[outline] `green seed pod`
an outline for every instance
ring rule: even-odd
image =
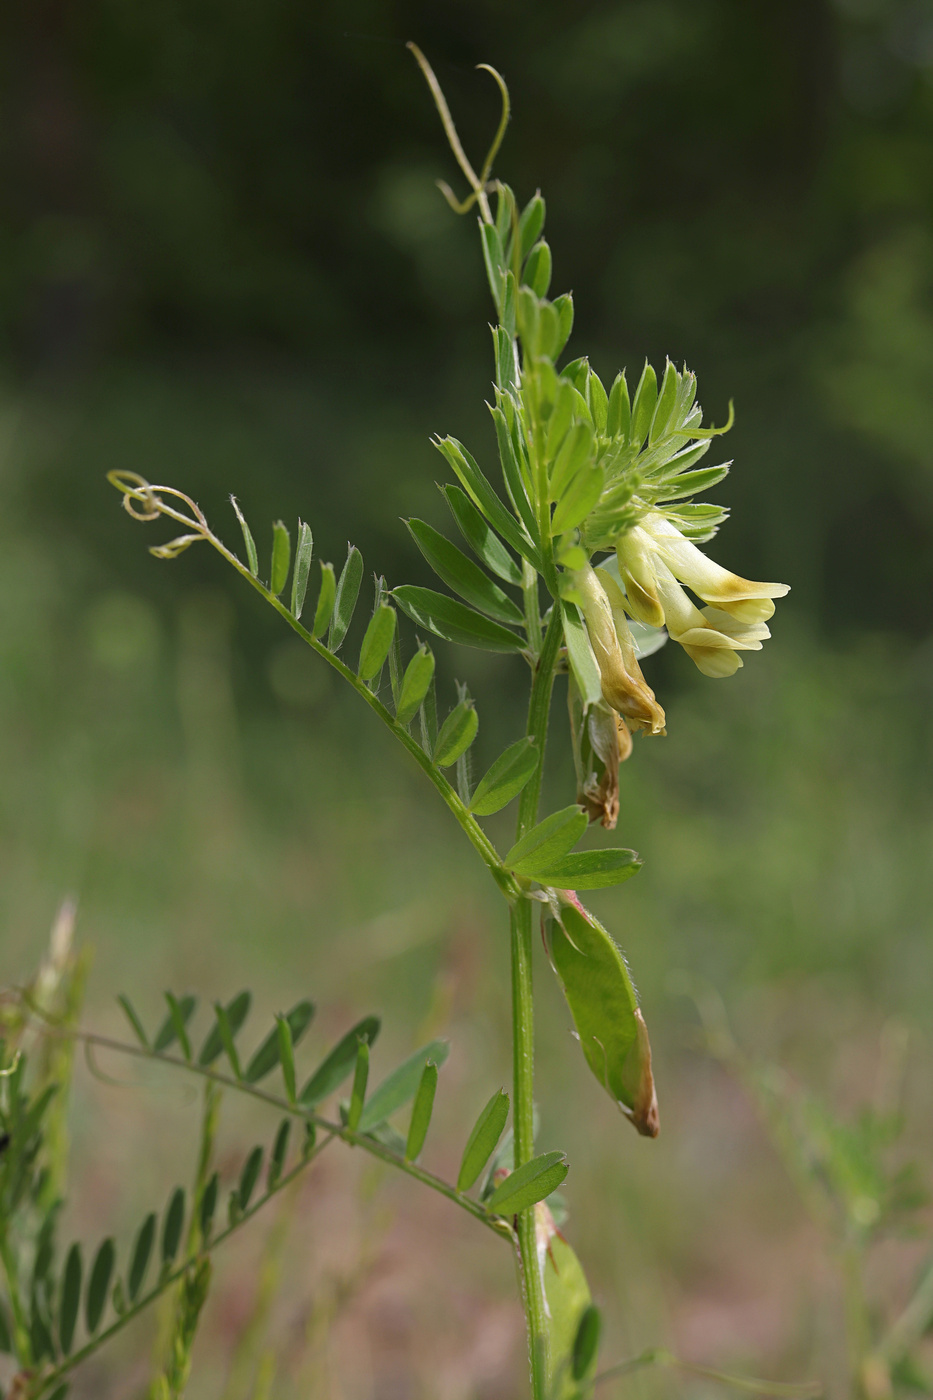
[[[630,974],[619,949],[603,926],[584,908],[572,891],[557,891],[553,904],[546,908],[543,923],[545,943],[553,967],[562,986],[587,1061],[593,1073],[642,1135],[656,1137],[659,1130],[658,1108],[651,1067],[651,1054],[647,1031]]]

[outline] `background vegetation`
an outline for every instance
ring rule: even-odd
[[[848,1111],[875,1095],[893,1020],[911,1029],[905,1103],[913,1152],[930,1160],[930,986],[933,513],[933,15],[917,0],[615,0],[611,3],[329,4],[40,2],[4,18],[0,264],[0,916],[5,981],[34,964],[61,894],[78,893],[80,936],[95,947],[90,1016],[104,1026],[119,988],[156,1007],[161,987],[265,987],[270,1012],[300,990],[322,1004],[321,1039],[371,1008],[387,1012],[386,1056],[442,1029],[453,1041],[435,1160],[449,1169],[465,1126],[506,1070],[507,946],[497,906],[416,772],[206,552],[158,565],[118,509],[104,472],[122,466],[191,491],[219,528],[232,490],[254,520],[310,518],[323,556],[341,563],[348,533],[390,581],[430,582],[397,516],[441,518],[433,430],[491,449],[489,309],[473,221],[453,218],[432,183],[452,174],[430,102],[403,42],[415,37],[436,64],[469,149],[482,150],[497,114],[495,89],[471,65],[488,60],[507,75],[516,113],[499,167],[523,199],[542,186],[559,285],[575,291],[578,333],[601,373],[669,354],[698,372],[703,406],[716,422],[735,396],[733,519],[716,546],[724,565],[793,584],[769,647],[728,684],[705,681],[678,652],[647,663],[669,712],[669,739],[639,743],[624,775],[619,835],[647,859],[638,881],[593,903],[631,955],[659,1061],[663,1137],[646,1145],[614,1119],[574,1054],[556,989],[542,976],[542,1143],[571,1150],[569,1235],[590,1266],[618,1356],[661,1342],[701,1362],[820,1374],[841,1386],[836,1304],[817,1241],[741,1090],[697,1049],[694,1014],[671,971],[699,973],[722,992],[744,1044]],[[521,1361],[520,1319],[499,1261],[445,1212],[342,1158],[306,1185],[282,1259],[303,1301],[265,1323],[229,1374],[231,1342],[255,1304],[258,1239],[228,1256],[197,1353],[192,1396],[249,1396],[264,1346],[308,1368],[307,1395],[508,1397]],[[177,1174],[178,1145],[198,1111],[176,1088],[108,1089],[81,1074],[75,1223],[129,1220]],[[137,1329],[79,1393],[120,1396],[144,1369],[146,1341]],[[899,1297],[922,1246],[908,1241],[877,1264],[881,1291]],[[510,662],[463,652],[449,662],[479,696]],[[481,702],[488,758],[519,732],[519,714]],[[683,1381],[653,1374],[625,1385],[682,1394]],[[553,784],[567,791],[570,763],[554,758]],[[431,1241],[450,1234],[443,1266]]]

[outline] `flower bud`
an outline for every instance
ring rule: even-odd
[[[602,695],[609,705],[628,720],[634,728],[643,729],[652,734],[664,734],[665,717],[642,673],[637,661],[635,645],[622,610],[613,608],[602,581],[588,564],[573,574],[574,587],[581,601],[585,625],[600,672]]]

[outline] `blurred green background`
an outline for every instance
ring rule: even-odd
[[[927,0],[637,0],[447,4],[202,0],[195,3],[42,0],[6,11],[3,48],[0,273],[0,913],[5,981],[27,975],[62,894],[78,894],[80,937],[96,949],[89,1015],[113,1026],[112,994],[126,988],[154,1016],[164,984],[225,996],[249,984],[267,1013],[304,991],[320,1001],[316,1048],[366,1010],[385,1012],[382,1068],[429,1033],[450,1033],[453,1045],[432,1163],[449,1171],[478,1106],[508,1074],[507,950],[502,908],[426,785],[369,718],[206,549],[165,565],[147,555],[158,528],[131,524],[103,475],[118,466],[190,491],[234,548],[238,531],[225,497],[236,492],[267,551],[271,519],[312,522],[318,556],[342,562],[348,535],[389,582],[429,582],[398,516],[415,514],[444,525],[432,432],[453,432],[489,462],[490,310],[473,219],[453,217],[432,182],[458,178],[405,40],[415,38],[435,64],[469,151],[479,157],[498,118],[495,87],[473,64],[492,62],[510,84],[515,115],[497,168],[523,199],[544,190],[557,291],[575,292],[574,354],[587,353],[604,377],[670,356],[696,370],[707,417],[721,423],[734,396],[733,475],[718,493],[735,511],[711,551],[737,572],[791,583],[766,649],[729,682],[706,682],[677,649],[646,667],[669,716],[669,738],[639,743],[624,773],[619,835],[647,860],[637,882],[592,901],[627,951],[642,993],[659,1068],[663,1137],[637,1142],[588,1078],[543,957],[539,966],[542,1146],[571,1150],[569,1238],[582,1252],[608,1316],[607,1360],[662,1343],[706,1362],[836,1375],[838,1343],[817,1243],[741,1094],[695,1048],[695,1019],[670,973],[698,973],[720,989],[746,1043],[848,1109],[871,1096],[881,1030],[895,1016],[912,1029],[907,1098],[914,1148],[928,1152],[933,831],[930,788],[933,680],[933,10]],[[508,1264],[400,1184],[375,1182],[343,1162],[308,1186],[289,1304],[270,1323],[270,1337],[303,1335],[370,1248],[379,1262],[320,1341],[301,1395],[511,1397],[521,1373],[520,1327]],[[81,1077],[76,1118],[76,1228],[125,1228],[178,1176],[195,1109],[174,1087],[122,1093]],[[519,664],[442,647],[442,691],[462,676],[479,698],[481,762],[521,732],[523,683]],[[224,1261],[191,1396],[217,1396],[250,1296],[253,1254]],[[80,1393],[123,1395],[149,1344],[139,1328]],[[570,801],[571,770],[558,694],[550,779],[553,803]],[[648,1395],[684,1393],[666,1377],[626,1383]],[[248,1364],[222,1394],[251,1395]],[[895,1294],[913,1257],[887,1264]]]

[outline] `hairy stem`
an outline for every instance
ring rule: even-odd
[[[511,958],[513,1041],[513,1102],[514,1164],[517,1169],[534,1156],[534,1026],[532,957],[533,947],[533,902],[526,894],[511,907]],[[538,810],[555,665],[562,631],[559,614],[555,605],[537,664],[531,693],[526,733],[539,745],[537,770],[521,794],[516,839],[520,839],[535,823]],[[538,1266],[534,1206],[518,1215],[517,1228],[534,1400],[540,1400],[545,1395],[547,1378],[547,1319],[542,1277]]]

